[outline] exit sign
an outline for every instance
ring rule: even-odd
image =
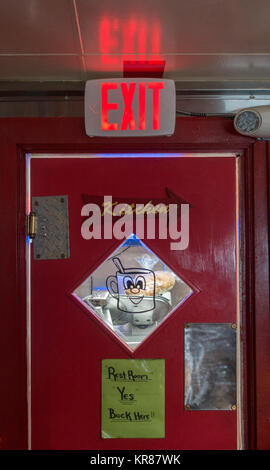
[[[175,127],[175,111],[176,103],[175,84],[173,80],[166,79],[123,78],[119,79],[90,80],[86,82],[85,97],[85,120],[86,134],[91,137],[96,136],[106,136],[110,137],[168,135],[173,135]]]

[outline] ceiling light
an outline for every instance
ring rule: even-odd
[[[234,122],[234,126],[237,131],[241,134],[253,137],[264,138],[270,138],[270,105],[260,106],[241,110],[235,115]]]

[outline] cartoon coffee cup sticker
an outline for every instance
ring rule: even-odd
[[[115,257],[112,259],[117,269],[116,276],[109,276],[106,280],[106,285],[109,292],[112,296],[117,299],[117,306],[119,310],[130,313],[142,313],[155,309],[155,274],[151,269],[137,268],[124,268],[119,258]]]

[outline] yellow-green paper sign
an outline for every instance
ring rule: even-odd
[[[104,359],[102,365],[102,438],[165,438],[164,409],[164,399],[165,393],[164,389],[165,363],[165,359]]]

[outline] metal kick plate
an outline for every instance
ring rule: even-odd
[[[53,259],[64,259],[69,258],[69,232],[68,209],[68,196],[46,196],[42,197],[32,197],[32,210],[37,214],[37,232],[34,241],[34,259],[46,260]]]
[[[236,332],[235,325],[230,323],[191,323],[185,326],[185,332],[184,336],[185,344],[185,410],[230,410],[235,409],[236,401]]]

